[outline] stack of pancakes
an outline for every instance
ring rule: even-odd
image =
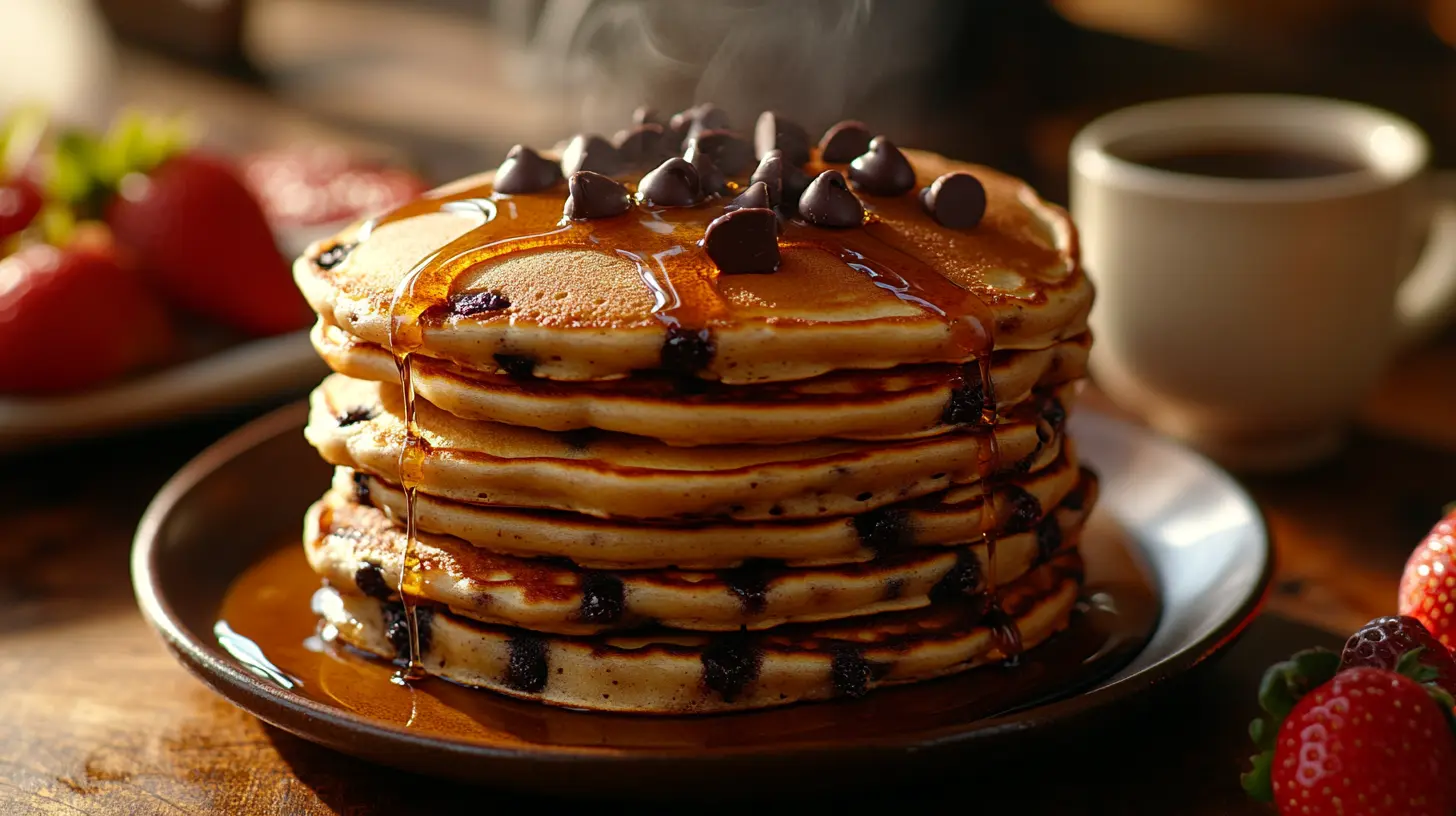
[[[794,124],[765,113],[752,142],[729,131],[715,108],[697,108],[662,122],[647,116],[613,142],[580,136],[552,159],[518,147],[499,171],[463,180],[312,247],[294,268],[298,283],[319,315],[313,342],[335,373],[315,390],[306,437],[337,470],[332,489],[307,513],[304,547],[326,586],[314,600],[330,634],[348,645],[399,662],[412,658],[430,675],[556,705],[627,712],[704,713],[851,695],[1012,659],[1066,626],[1082,580],[1076,544],[1097,487],[1063,430],[1066,411],[1086,364],[1091,287],[1078,265],[1072,224],[1020,182],[991,170],[869,139],[856,123],[840,123],[814,148]]]

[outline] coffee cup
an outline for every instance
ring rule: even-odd
[[[1093,121],[1076,136],[1071,147],[1071,212],[1081,231],[1083,263],[1099,290],[1090,321],[1095,340],[1090,365],[1093,379],[1114,402],[1230,466],[1242,469],[1281,469],[1309,464],[1337,451],[1352,418],[1393,353],[1435,331],[1456,312],[1456,205],[1427,170],[1428,142],[1417,126],[1391,113],[1345,101],[1297,96],[1234,95],[1179,98],[1122,109]]]

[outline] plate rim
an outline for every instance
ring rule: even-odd
[[[220,650],[190,635],[164,594],[154,563],[160,557],[156,543],[165,518],[192,488],[242,453],[303,425],[308,404],[299,401],[268,413],[231,432],[203,450],[167,481],[146,508],[134,536],[130,562],[134,592],[141,614],[185,668],[226,699],[265,722],[311,741],[323,741],[319,732],[301,729],[273,714],[280,708],[335,732],[368,734],[371,738],[423,750],[507,762],[550,762],[616,764],[683,764],[765,756],[781,759],[838,759],[864,754],[934,750],[1020,732],[1107,708],[1136,695],[1155,690],[1229,648],[1259,614],[1269,597],[1276,557],[1265,511],[1232,475],[1204,455],[1135,424],[1094,409],[1082,409],[1118,429],[1195,459],[1224,478],[1237,500],[1246,506],[1263,545],[1264,563],[1255,584],[1225,621],[1191,644],[1130,675],[1074,695],[988,719],[905,735],[885,735],[846,742],[822,739],[786,747],[757,745],[666,749],[537,744],[497,747],[456,739],[420,735],[408,729],[325,704],[257,678],[227,658]]]

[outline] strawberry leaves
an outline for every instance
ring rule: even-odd
[[[48,197],[72,208],[81,217],[99,217],[110,197],[122,190],[130,174],[146,174],[173,156],[187,149],[193,140],[190,126],[182,119],[167,120],[148,117],[132,112],[120,116],[105,134],[98,135],[82,130],[67,130],[57,135],[46,180]]]
[[[1270,666],[1262,679],[1258,695],[1260,707],[1266,713],[1250,723],[1249,734],[1259,753],[1251,757],[1251,770],[1241,775],[1241,782],[1247,794],[1261,801],[1270,802],[1273,798],[1271,772],[1276,738],[1281,724],[1303,695],[1333,678],[1340,666],[1340,655],[1327,649],[1312,649],[1296,653],[1289,660]]]

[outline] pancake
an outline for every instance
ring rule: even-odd
[[[294,266],[295,279],[311,306],[328,323],[367,343],[482,369],[500,355],[524,363],[536,377],[574,381],[615,378],[665,368],[664,347],[688,339],[708,357],[685,374],[733,384],[805,379],[839,369],[883,369],[913,363],[967,363],[996,349],[1043,349],[1084,332],[1094,290],[1079,267],[1075,231],[1062,209],[1041,200],[1025,183],[983,166],[963,164],[923,151],[905,150],[919,191],[947,172],[971,172],[986,189],[986,215],[974,229],[951,229],[931,218],[916,195],[858,196],[869,215],[859,227],[833,231],[790,219],[779,239],[781,262],[773,274],[721,274],[700,243],[709,222],[723,213],[724,198],[710,198],[697,206],[670,208],[636,206],[618,217],[562,222],[567,184],[539,193],[507,195],[493,191],[493,172],[463,179],[377,220],[360,223],[310,247]],[[449,307],[449,298],[490,293],[509,304],[483,314]],[[819,162],[817,155],[804,169],[812,177],[827,168],[847,169]],[[620,177],[631,188],[642,175],[636,171]]]
[[[421,607],[421,661],[427,673],[466,685],[560,706],[594,710],[654,714],[699,714],[771,707],[802,701],[861,696],[870,689],[939,677],[1004,659],[1022,648],[1032,648],[1066,626],[1075,605],[1081,581],[1081,562],[1074,551],[1066,551],[1001,590],[999,610],[971,600],[826,623],[791,625],[761,633],[703,634],[667,631],[587,637],[549,635],[480,623],[445,611]],[[327,625],[326,635],[380,657],[397,660],[403,640],[399,605],[326,588],[315,596],[315,607]]]
[[[1058,507],[1027,531],[1001,537],[996,541],[994,573],[985,543],[963,544],[954,548],[914,548],[888,552],[870,562],[804,569],[761,560],[735,569],[710,571],[654,570],[600,571],[560,562],[496,554],[453,537],[421,534],[412,545],[412,558],[418,560],[405,591],[413,598],[445,605],[454,613],[488,623],[518,626],[540,632],[576,634],[639,628],[652,622],[668,628],[707,631],[759,630],[788,623],[819,621],[927,606],[931,601],[984,592],[991,574],[1001,583],[1010,582],[1065,545],[1074,545],[1092,503],[1079,499],[1076,507]],[[390,595],[388,588],[398,586],[405,536],[383,513],[334,490],[313,506],[305,519],[304,539],[311,566],[332,586],[358,594]]]
[[[983,530],[982,503],[979,490],[964,490],[974,496],[937,495],[853,517],[797,522],[701,522],[687,525],[645,524],[592,518],[568,513],[488,507],[453,502],[418,493],[415,522],[420,530],[456,537],[502,554],[567,558],[582,566],[605,569],[641,569],[650,568],[713,569],[732,568],[754,559],[778,560],[794,566],[820,566],[868,561],[881,549],[905,546],[948,546],[977,538]],[[994,518],[987,526],[1003,534],[1029,530],[1048,508],[1076,500],[1086,501],[1096,482],[1090,471],[1078,469],[1070,440],[1061,440],[1062,453],[1046,466],[993,487]],[[347,468],[338,468],[334,480],[334,491],[382,509],[398,527],[405,523],[405,496],[398,486]]]
[[[797,442],[820,438],[897,439],[942,433],[955,427],[944,422],[953,391],[968,373],[951,365],[904,366],[881,372],[837,372],[807,380],[751,386],[699,385],[686,389],[681,378],[642,376],[604,382],[563,385],[546,379],[510,377],[493,364],[476,371],[444,360],[415,356],[412,381],[419,396],[460,417],[560,431],[593,428],[655,438],[677,445]],[[992,367],[993,392],[1001,409],[1008,409],[1031,397],[1033,391],[1084,377],[1091,335],[1085,334],[1037,350],[997,352]],[[397,384],[399,375],[395,358],[385,347],[357,340],[338,327],[319,322],[311,334],[315,348],[333,370],[354,378]]]
[[[415,417],[419,435],[431,451],[423,460],[418,481],[420,492],[457,501],[502,506],[564,510],[605,518],[684,520],[729,518],[743,521],[810,518],[853,514],[980,480],[993,464],[993,443],[1003,472],[1024,471],[1056,458],[1044,449],[1058,435],[1038,406],[1024,405],[994,428],[994,444],[985,430],[974,429],[917,440],[883,443],[826,440],[771,446],[734,445],[682,448],[643,438],[603,432],[578,436],[462,419],[418,398]],[[357,469],[397,484],[405,434],[399,388],[332,375],[314,391],[306,437],[328,463]],[[1058,400],[1065,402],[1069,394],[1058,390]]]

